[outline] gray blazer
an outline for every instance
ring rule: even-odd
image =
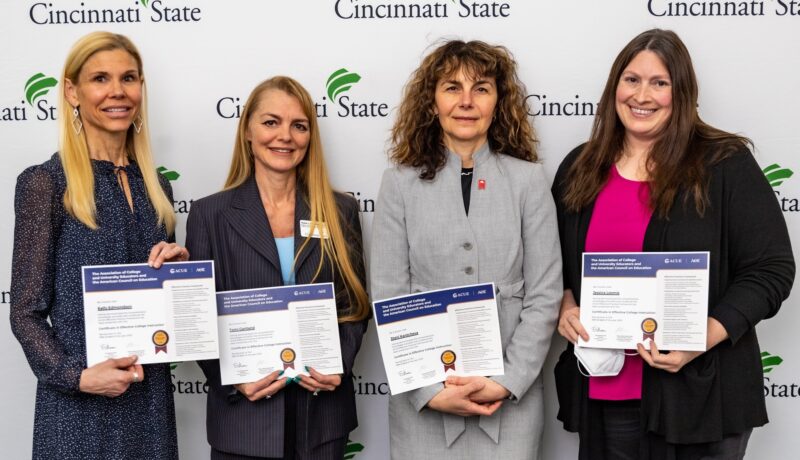
[[[554,203],[541,165],[490,152],[487,143],[474,157],[474,169],[469,214],[464,212],[460,181],[461,159],[450,151],[447,163],[432,182],[419,179],[417,170],[405,167],[390,168],[384,173],[373,223],[373,240],[370,269],[372,297],[377,300],[415,292],[477,283],[494,282],[498,288],[497,297],[504,359],[505,375],[490,377],[511,391],[512,397],[491,417],[460,417],[427,409],[426,405],[444,386],[438,384],[390,397],[391,458],[487,458],[499,455],[506,459],[538,458],[543,427],[542,383],[541,369],[549,348],[563,291],[560,252]],[[479,189],[480,179],[486,185]]]

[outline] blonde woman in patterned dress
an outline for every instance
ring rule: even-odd
[[[168,365],[138,365],[134,356],[108,360],[87,368],[80,266],[147,262],[158,269],[164,261],[189,259],[187,250],[173,243],[175,222],[170,184],[156,173],[150,153],[142,61],[136,48],[125,36],[96,31],[80,39],[69,53],[61,80],[60,151],[44,163],[27,168],[18,178],[15,199],[15,230],[12,275],[11,325],[38,381],[32,459],[178,459],[173,398]]]

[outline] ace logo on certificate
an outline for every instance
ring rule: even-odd
[[[487,376],[504,374],[504,365],[494,284],[490,283],[425,292],[373,302],[374,313],[382,356],[391,392],[394,395],[444,381],[449,373],[462,376]]]
[[[89,266],[82,267],[85,326],[87,350],[87,365],[91,366],[107,359],[136,355],[140,364],[175,362],[214,359],[218,358],[218,346],[214,272],[213,261],[164,263],[159,270],[144,264]]]
[[[228,291],[217,293],[218,326],[220,334],[220,362],[221,380],[223,385],[253,382],[277,370],[283,370],[286,377],[293,377],[299,374],[307,374],[304,367],[309,366],[323,374],[342,374],[343,370],[334,287],[333,283],[282,286],[267,288]]]
[[[619,349],[635,349],[637,344],[649,339],[653,340],[658,348],[664,350],[705,351],[706,345],[709,274],[709,252],[668,253],[664,252],[644,252],[640,253],[583,253],[580,320],[590,337],[588,343],[579,338],[578,345],[584,347]]]

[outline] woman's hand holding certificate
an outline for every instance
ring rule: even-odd
[[[425,292],[373,302],[379,342],[391,392],[394,395],[444,381],[448,374],[477,377],[505,374],[494,285],[490,283]],[[459,389],[443,390],[441,398],[444,412],[458,413],[469,409],[465,402],[453,403],[481,390],[487,385],[484,381]]]
[[[221,292],[217,294],[218,327],[220,332],[220,367],[222,384],[226,385],[253,382],[267,383],[267,377],[277,373],[290,378],[307,373],[306,367],[312,367],[322,374],[343,374],[334,287],[332,283],[297,285]],[[312,378],[306,385],[315,385],[315,389],[330,385],[334,381],[319,382]],[[260,395],[275,393],[260,387],[252,393]]]
[[[218,358],[218,341],[216,324],[214,268],[211,261],[167,262],[157,269],[146,264],[131,264],[82,267],[87,364],[91,366],[110,358],[137,356],[139,364],[163,363],[212,359]],[[180,256],[186,249],[165,244],[157,259],[166,254],[170,257]]]

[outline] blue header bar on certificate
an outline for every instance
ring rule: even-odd
[[[269,311],[287,310],[290,302],[330,299],[334,299],[335,295],[333,283],[297,285],[218,292],[217,297],[217,312],[219,316],[237,314],[253,313]]]
[[[403,296],[374,302],[375,319],[378,326],[394,322],[423,316],[446,313],[449,305],[466,302],[494,299],[494,287],[492,283],[453,288]]]
[[[583,253],[583,271],[585,277],[655,277],[659,270],[679,270],[696,269],[705,270],[709,268],[709,252],[684,252],[680,253],[660,252],[649,252],[645,253]]]
[[[164,281],[182,279],[214,278],[213,261],[194,261],[190,262],[173,262],[163,264],[159,270],[144,264],[111,265],[99,266],[86,266],[82,268],[84,288],[85,292],[93,292],[146,289],[159,289],[163,287]]]

